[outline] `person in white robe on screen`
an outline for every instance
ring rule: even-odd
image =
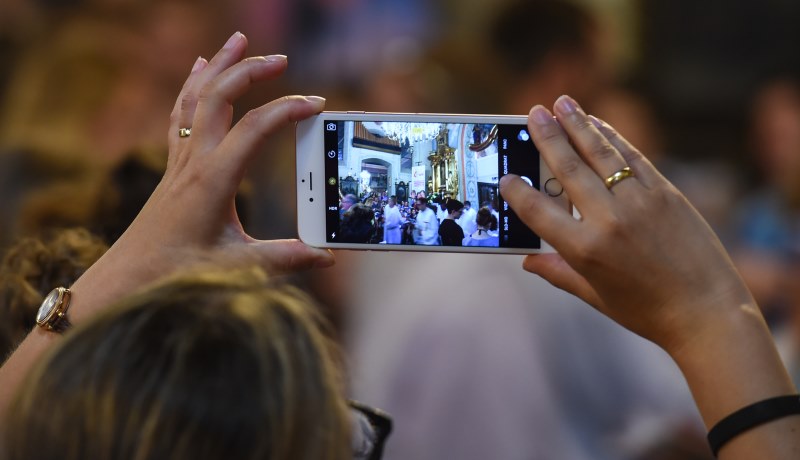
[[[389,199],[389,203],[384,207],[384,241],[388,244],[401,244],[401,227],[403,219],[400,212],[399,208],[396,204],[396,196],[392,195]]]

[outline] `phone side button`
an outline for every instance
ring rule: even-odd
[[[552,197],[557,197],[561,195],[564,191],[563,187],[560,183],[556,178],[550,178],[545,182],[544,186],[544,190],[546,194]]]

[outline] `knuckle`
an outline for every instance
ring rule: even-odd
[[[576,155],[571,155],[567,157],[558,160],[556,168],[559,172],[559,173],[565,177],[570,177],[576,175],[579,170],[581,165],[581,161]]]
[[[616,157],[618,153],[616,149],[608,142],[604,140],[598,140],[590,149],[590,154],[597,159],[602,160],[608,159]]]
[[[583,117],[581,118],[573,121],[575,127],[579,130],[584,131],[589,130],[593,130],[594,126],[588,118]]]
[[[197,104],[198,100],[197,96],[192,92],[188,92],[182,96],[180,104],[180,111],[190,111],[194,110]]]
[[[176,174],[174,183],[172,185],[172,195],[176,198],[180,195],[188,193],[195,193],[198,189],[203,190],[207,188],[210,175],[202,168],[196,167],[196,163],[186,161],[183,167]]]
[[[240,124],[244,127],[250,129],[254,128],[258,123],[261,113],[259,109],[251,109],[243,115],[238,124]]]
[[[284,95],[277,100],[278,104],[278,105],[283,106],[283,105],[290,106],[296,101],[296,98],[286,95]]]
[[[205,84],[202,88],[201,88],[197,97],[197,102],[200,103],[211,98],[217,91],[217,83],[215,79]]]
[[[655,202],[654,205],[659,207],[661,209],[668,209],[676,205],[681,204],[685,201],[684,197],[675,187],[670,184],[665,184],[667,185],[652,188],[651,193]]]
[[[620,151],[623,158],[629,165],[631,165],[642,158],[644,156],[638,150],[634,148],[624,149]]]
[[[519,208],[519,215],[527,217],[529,216],[534,217],[539,215],[541,207],[537,196],[533,193],[526,193],[521,197],[521,201],[518,206]]]
[[[548,126],[540,130],[537,137],[539,141],[547,144],[551,144],[559,142],[564,139],[564,135],[560,128],[556,126]]]
[[[622,140],[621,136],[620,135],[616,130],[605,128],[604,128],[600,131],[609,142],[613,142]]]

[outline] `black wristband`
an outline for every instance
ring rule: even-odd
[[[800,395],[791,395],[771,398],[752,404],[737,411],[726,417],[716,424],[709,432],[707,437],[715,458],[723,445],[738,435],[752,428],[779,418],[795,414],[800,414]]]

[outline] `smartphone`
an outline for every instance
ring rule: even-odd
[[[563,189],[542,160],[531,138],[525,116],[379,113],[351,112],[324,112],[296,124],[297,199],[298,231],[300,239],[310,245],[321,248],[493,253],[537,253],[554,251],[522,222],[499,194],[499,179],[506,174],[516,174],[570,212],[570,202]]]

